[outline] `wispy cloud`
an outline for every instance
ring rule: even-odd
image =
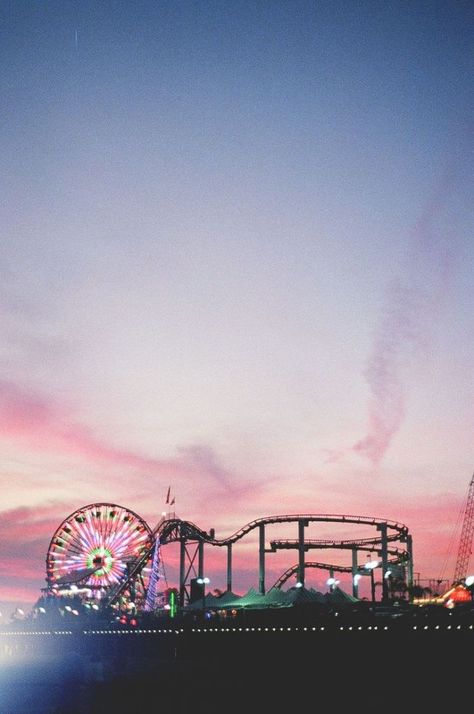
[[[372,348],[365,374],[370,391],[368,426],[366,436],[353,446],[354,451],[368,457],[373,464],[379,463],[389,446],[393,437],[399,429],[403,420],[405,407],[404,388],[400,373],[401,364],[407,346],[414,340],[417,331],[416,320],[416,309],[417,297],[414,291],[398,283],[393,285],[388,292],[386,306],[377,333],[374,337]]]
[[[444,291],[456,250],[456,240],[446,218],[450,202],[457,185],[457,179],[454,169],[449,168],[413,228],[409,262],[404,275],[393,281],[387,290],[383,307],[378,324],[374,331],[372,346],[364,374],[369,388],[368,423],[365,436],[353,445],[352,451],[364,456],[374,465],[379,464],[403,422],[406,405],[406,391],[402,375],[404,362],[408,359],[412,350],[416,350],[426,342],[439,297]]]

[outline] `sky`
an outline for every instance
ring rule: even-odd
[[[466,1],[361,2],[304,0],[251,2],[0,0],[1,201],[0,206],[0,608],[34,603],[44,585],[46,552],[54,531],[66,516],[86,504],[111,501],[136,511],[153,527],[160,517],[170,485],[177,515],[225,537],[255,518],[278,513],[346,513],[387,518],[407,524],[414,539],[415,572],[419,578],[453,578],[459,525],[473,468],[474,381],[473,200],[473,4]],[[235,551],[235,591],[258,584],[256,546],[252,538]],[[213,586],[225,587],[225,554],[212,549],[205,562]],[[286,552],[267,557],[268,584],[298,559]],[[176,553],[171,545],[162,552],[171,585],[176,581]],[[332,537],[333,525],[311,525],[310,537]],[[315,570],[306,577],[315,587],[324,588],[326,574]],[[297,537],[293,527],[270,530],[267,537]]]

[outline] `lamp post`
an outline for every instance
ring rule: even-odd
[[[199,577],[196,582],[202,586],[202,616],[204,620],[205,612],[205,590],[206,584],[210,584],[210,579],[207,577]]]

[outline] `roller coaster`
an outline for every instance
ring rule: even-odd
[[[353,595],[358,596],[357,580],[354,576],[365,569],[358,559],[358,553],[366,551],[378,554],[382,571],[382,601],[388,601],[389,595],[387,577],[393,568],[400,567],[407,571],[407,586],[413,585],[413,557],[412,538],[406,525],[395,521],[367,516],[328,514],[292,514],[267,516],[253,520],[228,537],[217,539],[213,529],[208,532],[189,521],[178,518],[173,514],[164,515],[153,529],[134,511],[113,503],[95,503],[80,508],[67,516],[52,536],[46,558],[47,592],[56,593],[62,588],[84,589],[92,596],[111,606],[128,596],[141,608],[151,601],[152,582],[156,582],[160,549],[170,543],[179,543],[179,605],[185,607],[191,599],[191,580],[204,577],[204,547],[225,547],[227,552],[227,590],[231,592],[233,583],[232,559],[234,545],[254,530],[258,531],[258,591],[264,595],[266,591],[266,555],[281,550],[298,550],[298,562],[283,573],[272,587],[280,588],[292,575],[296,575],[299,583],[304,586],[306,568],[316,568],[336,572],[350,572],[353,576]],[[348,539],[314,539],[306,537],[306,529],[310,523],[347,524],[374,528],[376,532],[373,537]],[[312,550],[338,549],[351,551],[351,565],[306,561],[305,553]],[[297,524],[297,539],[266,539],[266,528],[279,524]]]

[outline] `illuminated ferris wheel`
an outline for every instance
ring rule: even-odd
[[[82,587],[89,588],[93,596],[100,597],[104,593],[117,586],[125,579],[131,568],[151,552],[154,540],[152,532],[144,520],[131,510],[114,504],[98,503],[83,507],[69,515],[61,524],[52,537],[48,550],[46,562],[47,566],[46,580],[49,588],[80,583]]]

